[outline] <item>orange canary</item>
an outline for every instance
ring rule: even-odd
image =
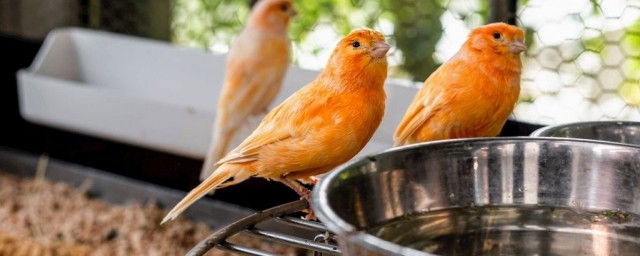
[[[473,30],[462,47],[453,57],[443,64],[426,79],[423,86],[418,92],[395,132],[394,139],[395,146],[405,145],[434,140],[473,137],[492,137],[498,135],[514,107],[520,93],[521,62],[520,53],[526,50],[523,31],[517,27],[503,23],[492,23]]]
[[[227,57],[225,81],[218,101],[210,146],[203,165],[200,176],[201,180],[209,176],[215,167],[215,163],[225,154],[238,129],[251,117],[255,117],[265,113],[269,105],[277,95],[280,89],[289,64],[289,41],[287,35],[287,29],[291,18],[296,15],[291,0],[261,0],[254,7],[246,25],[234,42]]]
[[[381,122],[385,108],[385,98],[384,83],[387,76],[387,60],[386,55],[390,47],[381,33],[367,29],[360,29],[352,32],[339,42],[329,59],[326,67],[316,79],[293,94],[281,104],[268,113],[254,132],[216,164],[217,168],[210,176],[194,189],[168,213],[162,222],[174,219],[188,207],[211,190],[237,184],[251,177],[260,177],[281,182],[293,189],[304,198],[308,200],[310,191],[297,181],[307,182],[316,180],[314,175],[322,174],[349,160],[359,152],[368,142]]]

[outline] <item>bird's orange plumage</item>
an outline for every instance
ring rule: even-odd
[[[460,50],[426,79],[424,85],[418,92],[395,132],[394,141],[396,146],[435,140],[471,137],[490,137],[498,135],[514,107],[519,95],[520,89],[521,66],[520,53],[525,50],[523,31],[517,27],[503,23],[492,23],[473,30]]]
[[[385,102],[384,82],[387,76],[387,65],[386,54],[390,47],[381,33],[367,29],[361,29],[352,32],[338,43],[325,68],[315,80],[293,94],[265,117],[258,127],[247,139],[218,162],[218,167],[209,177],[193,190],[164,218],[163,222],[174,218],[210,190],[239,183],[250,177],[261,177],[282,182],[295,189],[304,197],[308,196],[296,179],[307,180],[318,174],[324,173],[345,162],[357,154],[370,139],[380,123],[384,114]]]
[[[201,179],[208,177],[215,167],[215,163],[224,156],[237,130],[251,117],[266,113],[267,107],[279,93],[289,62],[289,41],[287,37],[287,29],[290,20],[296,13],[290,0],[261,0],[254,7],[247,23],[243,30],[235,40],[227,57],[225,81],[219,98],[210,146],[201,171]]]

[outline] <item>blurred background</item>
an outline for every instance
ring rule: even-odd
[[[440,64],[455,53],[471,29],[491,21],[511,21],[526,29],[528,49],[524,59],[523,90],[513,119],[540,124],[557,124],[566,122],[608,119],[640,120],[640,3],[636,0],[569,0],[560,2],[540,0],[517,1],[425,0],[384,0],[376,1],[354,0],[299,0],[294,3],[300,14],[292,24],[290,35],[293,40],[293,65],[316,70],[321,69],[338,39],[354,28],[370,27],[383,31],[395,47],[391,55],[392,76],[422,81]],[[0,3],[0,32],[41,40],[52,28],[63,26],[79,26],[164,40],[182,46],[200,48],[216,53],[226,53],[230,43],[241,28],[255,0],[112,0],[55,0],[46,2],[31,0],[5,0]]]
[[[606,1],[584,0],[552,1],[544,0],[512,1],[428,0],[383,0],[379,1],[349,0],[302,0],[296,2],[301,14],[293,24],[291,36],[294,40],[294,63],[304,68],[321,69],[338,39],[355,27],[370,27],[383,31],[395,47],[390,59],[393,68],[390,76],[422,81],[436,68],[455,53],[471,29],[491,21],[513,21],[526,30],[528,49],[524,58],[523,91],[512,119],[545,125],[590,120],[640,120],[640,2],[633,0],[610,0]],[[247,14],[245,1],[203,1],[175,0],[173,8],[172,35],[171,40],[177,44],[205,48],[215,52],[226,53],[229,44]]]
[[[580,121],[603,120],[627,120],[640,121],[640,0],[565,0],[561,1],[527,0],[295,0],[295,6],[299,14],[292,23],[290,34],[293,41],[293,64],[307,69],[318,70],[323,67],[337,40],[354,28],[369,27],[382,31],[393,46],[390,56],[390,77],[417,81],[416,87],[436,68],[456,52],[472,28],[494,21],[514,23],[526,30],[528,48],[523,59],[522,91],[516,109],[502,135],[527,135],[538,126]],[[0,78],[2,117],[9,122],[2,125],[11,132],[0,136],[0,145],[19,148],[37,153],[46,152],[59,158],[184,190],[196,185],[201,160],[187,158],[27,123],[19,117],[15,85],[15,71],[29,65],[48,32],[57,27],[82,27],[144,37],[170,42],[181,47],[198,48],[216,54],[225,54],[235,36],[240,31],[254,0],[1,0],[0,5],[0,47],[4,64]],[[251,199],[268,184],[262,181],[251,181],[244,185],[218,191],[217,198],[237,202],[253,208],[264,208],[275,202]],[[178,177],[162,174],[165,169],[179,169],[188,174]],[[285,192],[287,188],[273,187],[274,193]],[[286,201],[294,199],[292,195],[279,200]]]

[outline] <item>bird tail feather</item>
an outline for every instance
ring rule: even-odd
[[[233,181],[228,181],[234,184],[244,181],[249,178],[250,174],[241,166],[224,164],[217,169],[214,173],[186,195],[162,220],[161,224],[174,219],[183,212],[191,205],[208,193],[210,191],[220,186],[221,184],[228,185],[223,183],[233,177]]]

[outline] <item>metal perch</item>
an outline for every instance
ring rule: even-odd
[[[317,255],[321,254],[336,255],[341,254],[340,250],[333,240],[333,234],[330,234],[322,224],[318,222],[304,220],[297,218],[285,216],[294,213],[299,212],[309,207],[308,201],[303,199],[284,204],[262,211],[252,214],[218,230],[192,248],[187,254],[187,256],[201,256],[214,247],[224,250],[249,255],[272,256],[276,254],[260,250],[230,243],[225,240],[239,232],[246,232],[251,235],[271,241],[278,242],[312,251]],[[294,236],[260,229],[255,227],[260,223],[270,220],[271,218],[278,222],[298,228],[309,230],[319,233],[313,241]]]

